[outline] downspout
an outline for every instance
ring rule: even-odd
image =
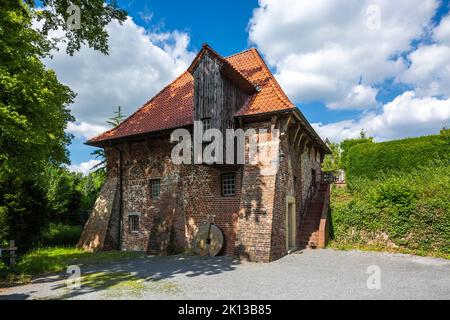
[[[119,177],[119,213],[118,234],[118,250],[121,250],[122,246],[122,233],[123,211],[123,151],[119,148],[113,145],[112,144],[110,140],[109,142],[110,146],[119,152],[119,157],[118,171]]]

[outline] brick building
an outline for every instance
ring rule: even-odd
[[[188,69],[118,126],[90,140],[86,144],[104,148],[107,160],[107,178],[77,246],[92,250],[107,250],[114,249],[144,251],[156,254],[167,254],[191,248],[198,228],[208,222],[209,214],[224,235],[224,244],[221,254],[241,256],[254,261],[270,261],[280,258],[291,250],[319,241],[317,234],[327,189],[316,190],[322,159],[329,150],[298,109],[290,102],[255,48],[224,58],[205,44]],[[223,132],[227,129],[257,129],[256,140],[274,140],[278,147],[275,156],[277,163],[276,170],[268,163],[222,164],[175,164],[171,157],[174,144],[170,137],[174,129],[183,128],[192,134],[194,121],[201,121],[204,128],[216,128]],[[318,207],[319,215],[314,215],[314,227],[306,227],[308,207]],[[281,134],[276,141],[271,134],[277,128]],[[248,159],[248,147],[244,158]]]

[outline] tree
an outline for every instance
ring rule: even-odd
[[[66,52],[73,54],[85,43],[94,49],[106,54],[108,53],[106,25],[113,20],[121,22],[126,19],[126,13],[117,7],[115,1],[110,1],[106,4],[101,0],[43,0],[39,2],[39,10],[33,0],[3,0],[0,9],[0,235],[0,242],[12,237],[23,245],[29,242],[30,235],[43,226],[47,209],[42,185],[45,179],[45,168],[69,162],[67,147],[72,137],[65,132],[67,123],[74,120],[68,108],[76,95],[70,88],[60,83],[52,70],[47,70],[40,59],[50,55],[52,49],[56,49],[58,42],[66,42]],[[70,15],[66,11],[73,2],[81,9],[81,28],[73,29],[66,22]],[[64,31],[64,36],[59,38],[50,38],[48,33],[52,30]],[[34,18],[42,23],[42,30],[36,30],[31,26]]]
[[[325,171],[331,171],[333,172],[342,169],[341,156],[341,151],[339,143],[328,143],[328,145],[333,154],[329,155],[329,154],[326,155],[322,164],[322,170]]]
[[[114,116],[108,119],[106,122],[108,124],[113,128],[119,125],[126,117],[122,112],[120,104],[115,112],[114,110]]]
[[[108,34],[105,28],[111,21],[115,20],[121,22],[125,21],[127,17],[127,13],[118,7],[117,0],[40,0],[39,10],[36,9],[36,4],[34,0],[24,0],[23,5],[38,21],[42,23],[41,35],[46,38],[52,49],[59,42],[66,42],[66,52],[71,55],[80,49],[82,44],[86,44],[90,47],[103,53],[108,55]],[[80,28],[74,28],[72,21],[73,14],[75,9],[79,11]],[[62,30],[65,36],[59,38],[54,37],[49,40],[49,31]],[[20,6],[22,1],[18,0],[6,0],[16,6]]]
[[[94,166],[95,171],[105,171],[106,169],[106,156],[104,151],[105,150],[100,148],[95,150],[90,154],[95,156],[95,159],[99,159],[102,161],[101,162]],[[122,112],[121,107],[122,106],[118,106],[116,111],[114,111],[114,116],[108,119],[106,122],[108,124],[113,128],[119,125],[126,117]]]
[[[446,141],[450,143],[450,129],[448,127],[444,126],[440,131],[440,136]]]

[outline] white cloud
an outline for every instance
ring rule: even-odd
[[[450,99],[439,99],[431,97],[417,97],[413,91],[407,91],[390,102],[384,105],[381,112],[377,113],[373,112],[366,114],[361,118],[357,120],[349,120],[328,124],[324,124],[318,123],[312,124],[322,138],[328,138],[334,141],[340,141],[347,138],[357,138],[361,130],[365,130],[370,136],[374,136],[377,141],[381,141],[430,134],[436,134],[442,127],[450,125]]]
[[[397,80],[403,82],[411,84],[415,86],[418,93],[422,95],[437,96],[443,95],[449,98],[450,94],[450,47],[448,46],[438,44],[434,44],[420,47],[409,55],[408,58],[410,61],[410,67],[398,76]]]
[[[412,84],[415,88],[417,93],[421,95],[450,97],[450,16],[445,16],[438,26],[433,31],[433,36],[435,43],[428,45],[423,45],[409,54],[405,63],[409,63],[409,68],[397,76],[397,81]]]
[[[99,160],[92,159],[86,162],[83,162],[79,164],[71,165],[68,166],[68,169],[73,172],[81,173],[84,175],[85,175],[89,174],[92,169],[102,161]]]
[[[371,87],[360,85],[358,85],[353,87],[343,101],[330,103],[329,105],[330,109],[344,109],[348,108],[355,109],[361,108],[365,109],[377,106],[376,97],[378,90]]]
[[[256,9],[250,22],[250,41],[256,44],[265,56],[271,66],[275,68],[277,78],[290,97],[296,102],[310,100],[324,101],[330,107],[341,108],[369,108],[374,106],[374,86],[388,78],[394,77],[405,68],[402,60],[393,58],[400,53],[411,49],[410,43],[413,39],[420,38],[428,28],[432,17],[438,5],[438,0],[402,0],[398,1],[378,0],[259,0],[259,9]]]
[[[69,122],[66,131],[72,134],[77,137],[88,139],[100,134],[108,129],[106,126],[97,125],[86,122],[77,123],[75,122]]]
[[[178,31],[159,33],[149,33],[143,28],[135,24],[131,17],[121,25],[115,22],[110,23],[107,28],[109,35],[109,55],[104,55],[85,46],[72,57],[65,53],[65,48],[61,47],[59,52],[54,53],[53,59],[44,60],[47,66],[55,70],[60,81],[68,86],[78,94],[71,108],[72,114],[76,117],[77,123],[69,126],[68,130],[80,137],[87,138],[102,131],[106,120],[112,116],[118,105],[122,106],[125,114],[129,115],[176,77],[184,71],[194,57],[194,53],[188,50],[189,35]]]
[[[433,32],[434,38],[435,40],[440,42],[444,44],[450,45],[450,16],[445,16],[441,21],[438,27],[435,28]]]

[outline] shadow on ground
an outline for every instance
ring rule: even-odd
[[[76,290],[68,290],[64,294],[55,296],[56,299],[65,299],[100,291],[104,291],[109,289],[130,291],[132,295],[149,286],[158,290],[159,292],[172,293],[176,291],[174,282],[167,281],[178,275],[182,275],[187,277],[208,276],[216,275],[225,272],[234,270],[239,261],[227,256],[213,257],[185,256],[178,255],[161,257],[157,256],[146,256],[136,259],[126,261],[122,261],[116,264],[109,263],[103,266],[99,265],[85,270],[81,269],[82,275],[81,288]],[[58,282],[51,290],[60,290],[66,288],[66,282]],[[34,280],[32,284],[49,282],[47,278],[42,278]],[[66,279],[65,275],[60,275],[59,280]]]

